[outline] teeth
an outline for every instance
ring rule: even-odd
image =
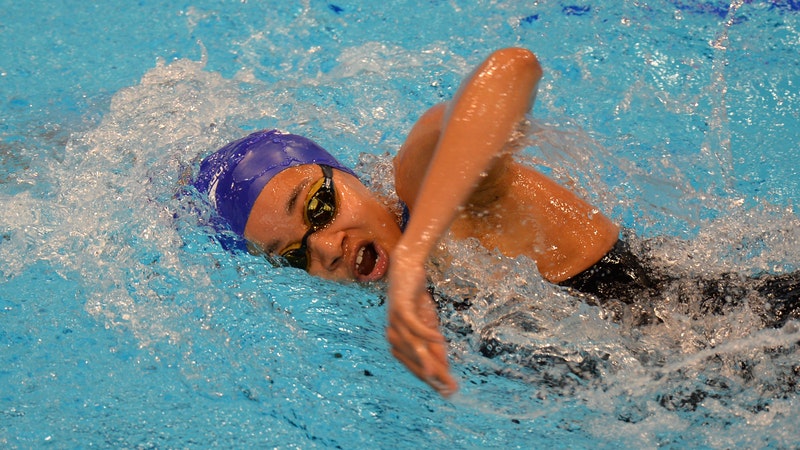
[[[359,251],[356,260],[356,266],[359,267],[363,259],[363,256],[365,249],[363,246]]]

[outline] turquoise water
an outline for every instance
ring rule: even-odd
[[[38,6],[0,0],[0,198],[5,206],[0,219],[0,441],[4,447],[252,447],[305,448],[758,447],[791,448],[798,446],[798,328],[763,329],[755,313],[760,300],[748,298],[719,315],[697,318],[669,292],[656,307],[664,323],[646,328],[612,322],[602,313],[542,281],[530,261],[504,259],[468,244],[445,241],[437,259],[455,258],[456,264],[430,274],[445,296],[474,298],[470,311],[441,311],[462,393],[448,402],[437,397],[393,360],[383,337],[385,311],[380,287],[330,284],[250,256],[225,252],[205,224],[208,212],[195,204],[180,183],[203,155],[250,129],[276,126],[312,137],[380,184],[387,181],[385,154],[395,152],[413,121],[427,107],[450,96],[469,69],[495,48],[520,44],[537,52],[545,71],[523,157],[561,181],[570,183],[640,237],[657,237],[651,254],[684,275],[796,271],[800,255],[800,224],[793,205],[800,196],[800,93],[800,17],[796,1],[518,2],[475,1],[356,2],[258,2],[242,1],[58,3]],[[499,339],[515,349],[490,359],[481,354],[479,336]]]

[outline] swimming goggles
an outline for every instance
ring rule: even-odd
[[[309,261],[307,243],[308,239],[311,234],[324,228],[332,222],[336,214],[337,209],[336,198],[332,176],[333,172],[330,166],[320,164],[324,176],[311,186],[305,205],[304,218],[309,228],[299,243],[292,244],[280,253],[281,257],[292,267],[308,270]]]

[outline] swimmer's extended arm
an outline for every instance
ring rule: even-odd
[[[424,115],[413,129],[396,162],[398,193],[409,205],[413,213],[404,234],[392,255],[389,277],[389,323],[387,335],[395,355],[415,374],[444,395],[449,395],[458,388],[448,370],[446,345],[437,325],[435,308],[426,289],[425,264],[436,243],[444,234],[485,174],[492,169],[493,163],[501,153],[515,128],[531,107],[538,82],[542,74],[538,61],[530,51],[516,48],[499,50],[486,59],[463,83],[457,94],[447,107],[437,106]],[[415,177],[414,170],[408,170],[410,163],[425,171],[422,183],[406,182],[403,177]]]

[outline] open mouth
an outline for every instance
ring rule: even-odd
[[[378,258],[378,254],[374,245],[370,243],[360,249],[356,258],[356,271],[358,275],[368,277],[374,271]]]
[[[379,245],[373,242],[363,242],[359,248],[355,256],[353,263],[353,275],[356,281],[368,283],[380,280],[387,274],[389,266],[389,254]]]

